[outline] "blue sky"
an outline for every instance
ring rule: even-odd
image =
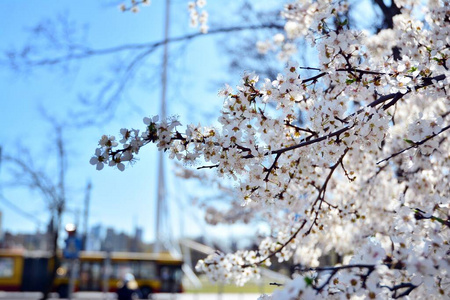
[[[120,128],[126,127],[143,128],[142,117],[159,114],[159,99],[160,91],[154,77],[160,74],[151,68],[160,62],[162,52],[156,51],[141,70],[149,78],[139,78],[131,82],[124,92],[122,101],[114,118],[97,126],[69,128],[65,133],[65,144],[68,155],[67,181],[69,210],[65,215],[64,222],[76,222],[78,209],[80,223],[83,209],[84,189],[89,179],[93,184],[91,199],[89,225],[100,223],[131,233],[135,225],[144,227],[144,238],[148,241],[154,238],[156,192],[157,154],[153,147],[144,148],[139,155],[140,161],[123,172],[110,168],[99,172],[88,163],[102,134],[118,135]],[[0,140],[4,155],[21,155],[20,146],[29,149],[35,165],[51,174],[56,174],[52,168],[56,158],[53,144],[54,133],[41,111],[45,111],[58,120],[70,124],[76,121],[69,112],[80,107],[78,95],[92,95],[99,91],[99,76],[114,76],[113,72],[107,70],[124,55],[112,55],[74,62],[70,72],[58,68],[34,68],[29,72],[14,72],[4,64],[6,58],[1,55],[0,82],[1,125]],[[164,9],[161,1],[153,1],[152,5],[144,8],[137,14],[119,12],[115,1],[1,1],[0,6],[0,52],[22,48],[29,42],[36,44],[28,30],[46,19],[54,20],[55,16],[63,15],[74,21],[82,28],[87,28],[84,44],[95,49],[101,49],[129,43],[141,43],[161,40]],[[192,41],[183,48],[173,46],[174,65],[169,74],[170,85],[168,95],[168,114],[179,114],[183,124],[205,121],[205,113],[217,114],[223,99],[217,98],[217,91],[227,77],[217,70],[226,68],[213,39],[203,37]],[[0,172],[1,192],[6,199],[41,221],[41,231],[49,220],[45,201],[35,192],[19,188],[11,188],[8,164],[2,163]],[[191,221],[197,218],[189,217],[184,226],[179,225],[180,207],[189,210],[186,194],[189,194],[189,184],[173,177],[170,173],[167,180],[174,234],[178,235],[183,226],[187,235],[204,234],[204,225]],[[0,198],[3,230],[15,232],[32,232],[38,227],[36,222],[18,213]],[[172,37],[197,31],[188,27],[188,14],[185,0],[172,3]],[[221,7],[209,6],[211,16]],[[43,51],[44,56],[52,57],[53,53]],[[168,163],[169,174],[174,165]],[[199,212],[191,208],[191,216]]]

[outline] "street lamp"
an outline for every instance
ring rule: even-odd
[[[70,238],[70,236],[74,236],[76,233],[76,225],[72,223],[68,223],[67,225],[66,223],[65,229],[69,236]]]
[[[75,282],[76,273],[76,269],[78,265],[77,262],[81,248],[81,240],[76,237],[76,226],[72,223],[68,223],[65,227],[65,231],[67,232],[68,236],[65,241],[66,245],[63,251],[63,254],[66,259],[69,259],[70,265],[70,275],[68,293],[68,299],[72,299],[73,295]]]

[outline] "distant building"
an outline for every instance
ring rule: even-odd
[[[138,242],[142,242],[143,232],[143,231],[142,227],[136,227],[135,230],[135,238]]]
[[[131,238],[129,236],[122,232],[118,234],[117,235],[113,228],[107,228],[104,242],[102,244],[102,250],[107,251],[130,251]]]
[[[134,237],[131,241],[130,250],[132,252],[142,252],[144,248],[143,245],[142,239],[143,235],[143,229],[140,227],[136,227],[135,229],[135,233]]]
[[[38,231],[33,234],[13,234],[7,231],[6,230],[4,237],[2,241],[2,248],[13,249],[20,248],[18,249],[37,250],[50,250],[50,244],[48,243],[49,239],[47,233],[41,233]]]
[[[111,251],[134,252],[143,252],[148,251],[151,249],[149,245],[145,244],[142,240],[143,236],[143,229],[140,227],[136,227],[135,230],[134,235],[131,236],[123,232],[116,233],[114,229],[110,227],[105,230],[101,223],[91,227],[86,242],[86,251]],[[0,248],[19,248],[29,250],[51,250],[52,238],[50,232],[42,233],[38,231],[32,234],[14,234],[7,231],[4,235],[3,239],[0,240]],[[66,234],[61,234],[62,239],[66,238]],[[63,247],[62,243],[59,247]],[[49,228],[52,227],[50,223]]]
[[[101,224],[97,224],[91,228],[90,232],[87,237],[86,244],[86,250],[89,251],[100,251],[102,247],[103,235],[103,229]]]
[[[2,216],[2,212],[0,209],[0,244],[3,240],[3,229],[2,222],[3,220]]]

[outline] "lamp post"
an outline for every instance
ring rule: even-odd
[[[70,276],[69,280],[68,293],[68,299],[72,299],[72,295],[74,291],[75,283],[76,271],[79,254],[81,247],[82,241],[76,235],[76,226],[71,223],[65,225],[65,230],[68,236],[65,242],[65,247],[63,253],[64,258],[69,259]]]
[[[104,261],[103,276],[103,293],[106,300],[107,298],[107,294],[109,290],[109,280],[111,273],[111,256],[112,248],[110,244],[111,243],[107,243],[105,248],[106,256]]]

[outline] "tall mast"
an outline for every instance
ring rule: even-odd
[[[90,201],[90,196],[92,185],[90,179],[87,184],[85,192],[84,211],[84,215],[83,219],[84,223],[83,226],[83,243],[82,241],[83,246],[83,250],[87,250],[88,230],[89,209]]]
[[[157,202],[156,219],[156,238],[154,252],[161,252],[162,232],[163,228],[161,228],[166,217],[166,193],[165,178],[164,159],[163,152],[159,151],[158,174]],[[165,14],[164,45],[161,85],[161,104],[160,119],[166,119],[166,105],[167,83],[168,46],[170,17],[170,0],[166,0]]]

